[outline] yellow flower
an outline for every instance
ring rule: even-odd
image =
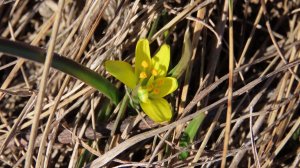
[[[163,44],[153,58],[151,58],[150,51],[149,43],[147,39],[140,39],[136,45],[135,58],[135,66],[134,70],[129,63],[122,61],[106,61],[105,66],[106,70],[113,76],[122,82],[128,87],[137,93],[140,105],[143,110],[153,121],[161,123],[161,122],[170,121],[172,117],[172,111],[170,106],[168,102],[163,97],[171,93],[177,89],[178,85],[177,80],[172,77],[166,77],[167,71],[169,67],[170,59],[170,48],[167,44]]]

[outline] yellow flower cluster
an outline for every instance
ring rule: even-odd
[[[170,48],[167,44],[163,44],[160,48],[158,52],[151,59],[149,43],[147,39],[140,39],[136,45],[135,60],[135,67],[133,68],[129,63],[122,61],[109,61],[105,62],[105,66],[107,71],[123,83],[132,90],[136,90],[139,100],[140,105],[144,112],[154,121],[159,123],[171,120],[172,116],[172,111],[170,106],[168,102],[163,97],[171,93],[177,89],[178,85],[177,80],[172,77],[166,77],[169,66],[170,60]]]

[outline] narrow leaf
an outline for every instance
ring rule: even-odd
[[[83,66],[76,62],[67,58],[54,53],[53,58],[52,64],[51,66],[82,81],[87,84],[97,89],[98,90],[110,99],[116,104],[120,101],[120,94],[118,90],[114,85],[97,73],[88,68]],[[45,61],[46,52],[44,49],[24,43],[12,41],[6,39],[0,38],[0,52],[6,53],[6,54],[27,59],[38,62],[43,64]]]
[[[203,122],[204,119],[206,114],[202,113],[199,115],[190,122],[186,128],[179,143],[181,147],[188,147],[188,146],[195,137],[196,133],[197,133],[199,128]],[[182,152],[179,156],[180,159],[186,159],[188,157],[188,153],[186,152]]]
[[[178,63],[169,73],[172,77],[177,78],[177,79],[181,77],[182,73],[183,74],[187,67],[190,61],[192,53],[192,46],[190,36],[189,28],[187,28],[184,37],[184,44],[182,52],[180,61]]]

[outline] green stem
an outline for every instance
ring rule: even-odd
[[[97,73],[86,67],[85,67],[78,63],[65,57],[59,55],[55,53],[53,57],[52,66],[54,68],[72,76],[97,89],[98,90],[110,99],[111,99],[114,104],[118,104],[120,100],[120,95],[121,95],[116,87],[106,79]],[[43,64],[45,60],[46,55],[46,51],[44,49],[37,47],[24,43],[12,41],[6,39],[0,38],[0,52],[1,52],[18,57],[20,57],[41,63]]]
[[[115,122],[111,131],[111,135],[112,137],[115,133],[120,122],[123,118],[129,102],[129,97],[126,93],[124,97],[122,100],[121,105],[120,103],[120,108]]]

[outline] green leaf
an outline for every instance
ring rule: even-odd
[[[191,42],[189,29],[187,29],[184,36],[184,44],[182,52],[180,61],[178,63],[169,73],[170,76],[177,78],[177,79],[181,77],[181,76],[184,72],[188,66],[189,63],[192,55],[192,46]]]
[[[158,72],[158,76],[162,76],[162,77],[166,76],[167,71],[168,71],[170,60],[170,49],[169,45],[165,44],[163,44],[160,48],[159,50],[152,59],[153,68]]]
[[[205,114],[204,113],[200,113],[203,115],[200,115],[193,119],[186,128],[184,132],[186,132],[188,135],[191,141],[192,140],[193,140],[198,130],[198,129],[202,123],[205,117]]]
[[[67,58],[54,53],[52,62],[51,66],[82,81],[87,84],[97,89],[98,90],[110,99],[116,104],[120,101],[120,94],[118,89],[114,85],[97,73],[89,69],[74,61]],[[46,52],[44,49],[38,47],[32,46],[28,44],[14,41],[11,41],[6,39],[0,38],[0,52],[6,53],[6,54],[27,59],[38,62],[43,64],[45,62]]]
[[[142,102],[140,102],[140,104],[144,112],[154,121],[158,123],[167,122],[165,121],[170,121],[172,117],[172,113],[170,105],[168,103],[165,99],[161,98],[156,98],[158,99],[149,99],[146,103]]]
[[[157,31],[158,24],[161,17],[161,15],[159,15],[154,21],[151,26],[148,36],[148,39],[150,39]]]
[[[294,141],[299,141],[300,143],[300,128],[299,128],[293,133],[292,138]]]
[[[181,138],[179,143],[181,147],[187,147],[195,137],[196,133],[197,133],[200,126],[205,118],[205,114],[203,113],[201,113],[189,123],[184,132],[182,136],[184,138]],[[181,160],[182,159],[186,159],[187,158],[186,153],[187,154],[186,152],[182,152],[180,155]],[[186,157],[184,157],[185,155]]]
[[[135,88],[138,82],[138,80],[134,73],[133,69],[129,63],[122,61],[106,61],[105,63],[105,67],[108,72],[123,83],[130,88],[133,89]]]
[[[183,132],[182,136],[180,137],[179,146],[182,147],[188,147],[188,145],[190,141],[189,135],[187,133]],[[184,151],[180,153],[178,157],[179,157],[180,160],[182,160],[186,159],[189,155],[188,151]]]

